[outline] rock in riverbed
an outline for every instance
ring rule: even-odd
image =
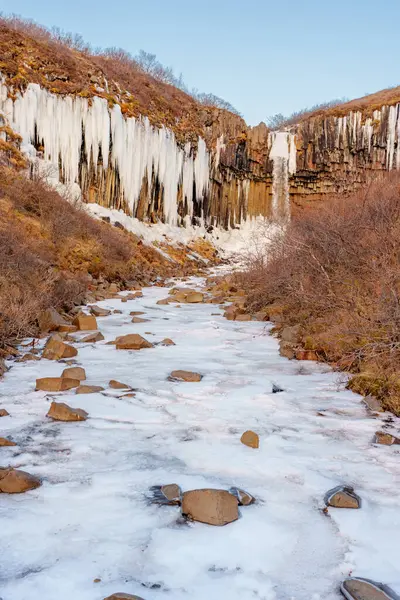
[[[239,516],[238,509],[238,502],[237,498],[225,490],[211,489],[200,489],[184,492],[182,500],[182,515],[190,519],[215,526],[222,526],[237,520]]]
[[[400,439],[388,433],[380,431],[379,431],[375,433],[374,443],[375,443],[383,445],[399,445],[400,443]]]
[[[119,349],[138,350],[146,348],[150,348],[154,346],[144,338],[138,334],[129,334],[127,335],[118,337],[116,340],[116,348]]]
[[[61,377],[66,378],[73,379],[81,381],[86,379],[86,375],[85,370],[81,367],[69,367],[71,368],[66,368],[62,373]]]
[[[74,347],[67,344],[61,341],[54,336],[50,337],[45,346],[41,357],[51,360],[56,360],[72,358],[76,356],[79,352]]]
[[[250,430],[248,430],[243,433],[240,440],[243,444],[247,446],[255,449],[259,448],[259,438],[258,434]]]
[[[354,492],[354,488],[350,486],[337,486],[326,493],[324,500],[327,506],[330,506],[338,508],[345,508],[356,509],[361,508],[361,498]]]
[[[175,370],[173,371],[172,371],[169,377],[170,380],[175,381],[196,382],[200,382],[202,378],[201,374],[194,372],[182,370]]]
[[[182,492],[180,488],[177,484],[168,484],[166,485],[157,486],[153,486],[149,489],[152,493],[152,502],[157,504],[168,505],[181,505]]]
[[[8,494],[21,493],[35,489],[41,485],[40,479],[26,472],[12,468],[0,468],[0,493],[10,493]]]
[[[73,408],[64,403],[52,402],[49,410],[46,416],[54,420],[70,422],[68,421],[84,421],[88,418],[88,413],[81,409],[77,408]]]
[[[400,600],[400,597],[387,585],[368,579],[355,577],[346,579],[342,584],[340,589],[343,595],[349,600]]]
[[[78,387],[80,384],[80,380],[66,377],[46,377],[44,378],[40,378],[36,380],[36,390],[39,391],[59,392],[64,391]]]

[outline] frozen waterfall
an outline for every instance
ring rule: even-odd
[[[24,151],[35,154],[33,144],[42,146],[44,163],[52,170],[52,176],[66,184],[72,186],[80,183],[81,150],[85,152],[88,168],[97,173],[99,168],[106,172],[109,165],[117,171],[125,202],[131,213],[135,215],[144,182],[147,177],[149,201],[153,177],[157,179],[163,191],[163,211],[165,223],[175,225],[178,221],[178,193],[186,203],[189,216],[193,216],[193,206],[195,199],[200,205],[208,191],[210,176],[210,157],[204,141],[200,137],[195,155],[189,142],[183,149],[178,145],[174,133],[165,127],[157,128],[152,126],[147,118],[124,117],[118,104],[109,109],[106,99],[98,97],[88,99],[79,97],[55,95],[36,84],[29,84],[25,91],[18,94],[15,100],[9,99],[7,87],[0,82],[0,109],[14,130],[22,136]]]
[[[293,174],[296,170],[296,148],[293,134],[285,131],[283,132],[270,132],[269,141],[270,150],[269,157],[273,162],[273,168],[272,175],[273,179],[272,186],[272,216],[274,220],[288,220],[290,216],[289,179],[289,175]]]

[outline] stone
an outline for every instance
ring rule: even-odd
[[[92,315],[88,315],[81,313],[74,318],[73,323],[75,325],[78,327],[78,330],[83,331],[97,330],[98,328],[96,318]]]
[[[111,283],[108,289],[110,293],[118,293],[119,291],[119,289],[116,283]]]
[[[79,331],[78,330],[77,326],[70,324],[66,324],[64,325],[60,325],[60,327],[58,329],[59,332],[64,333],[73,333],[77,331]]]
[[[171,372],[169,379],[172,380],[176,380],[188,382],[200,382],[202,378],[202,375],[198,373],[189,371],[181,370],[175,370]]]
[[[81,339],[80,341],[84,343],[95,343],[99,341],[103,341],[105,339],[102,333],[98,331],[96,332],[88,335]]]
[[[252,504],[255,502],[255,498],[252,495],[245,491],[239,488],[233,487],[231,488],[230,488],[229,492],[237,498],[239,506],[247,506]]]
[[[126,296],[122,297],[121,298],[121,302],[123,303],[127,303],[128,301],[128,297]]]
[[[107,316],[111,314],[111,311],[100,307],[96,305],[92,305],[90,308],[90,313],[96,317],[100,317]]]
[[[188,303],[202,303],[204,300],[204,294],[203,294],[200,292],[194,292],[186,295],[185,302]]]
[[[41,332],[45,332],[58,330],[60,326],[68,325],[68,322],[53,308],[49,308],[42,312],[39,317],[38,320],[39,327]]]
[[[184,493],[182,499],[182,515],[193,520],[216,526],[222,526],[237,520],[239,516],[237,498],[225,490],[211,489],[201,489],[189,491]]]
[[[77,379],[73,379],[66,377],[46,377],[44,378],[40,378],[36,380],[36,391],[40,391],[59,392],[64,391],[78,387],[80,385],[80,381]]]
[[[23,493],[38,488],[41,484],[41,480],[37,477],[30,474],[24,471],[11,468],[0,468],[0,493],[6,493],[10,494],[19,493]]]
[[[134,316],[131,322],[134,323],[142,323],[149,322],[149,319],[144,319],[140,317],[136,316]]]
[[[53,337],[50,337],[45,346],[41,357],[51,360],[56,360],[72,358],[78,354],[77,349]]]
[[[370,395],[369,395],[365,397],[364,396],[363,401],[369,410],[373,412],[382,412],[382,408],[380,403],[374,396]]]
[[[48,412],[46,416],[55,420],[68,422],[71,421],[84,421],[88,418],[88,413],[81,409],[77,408],[73,408],[68,405],[64,403],[59,403],[53,401]]]
[[[77,380],[81,381],[86,379],[86,375],[85,370],[81,367],[69,367],[71,368],[66,368],[62,373],[61,377],[64,378],[68,378]]]
[[[130,314],[130,316],[137,316],[145,314],[145,312],[141,311],[132,311],[128,314]]]
[[[164,346],[169,346],[176,345],[174,341],[173,343],[173,340],[169,338],[165,338],[159,343]]]
[[[89,385],[79,385],[76,390],[76,394],[84,394],[97,393],[102,391],[105,389],[101,386]]]
[[[250,430],[246,430],[242,435],[240,440],[242,444],[255,449],[259,448],[259,438],[258,434]]]
[[[166,485],[157,486],[153,486],[149,489],[152,493],[152,502],[157,504],[168,505],[181,505],[182,492],[180,487],[176,484],[168,484]]]
[[[103,599],[105,600],[143,600],[143,598],[138,596],[125,593],[116,593],[109,596],[106,598]]]
[[[131,386],[128,385],[120,382],[116,380],[110,380],[109,383],[109,387],[113,389],[131,389]]]
[[[36,361],[40,360],[40,357],[32,353],[27,353],[22,356],[23,357],[18,358],[16,362],[21,362]]]
[[[353,577],[345,580],[342,582],[340,589],[343,595],[349,600],[400,600],[400,596],[388,586],[379,582],[364,578]]]
[[[114,309],[113,312],[113,314],[122,314],[122,311],[118,309]]]
[[[383,445],[399,445],[400,443],[400,439],[388,433],[380,431],[379,431],[375,433],[374,443],[375,443]]]
[[[274,394],[284,392],[284,389],[278,385],[274,383],[273,382],[272,389],[272,393]]]
[[[318,361],[319,359],[317,353],[313,350],[296,350],[295,355],[296,360],[313,361]]]
[[[251,315],[249,314],[237,314],[235,320],[238,321],[251,321],[252,319]]]
[[[361,499],[354,492],[354,488],[350,486],[337,486],[326,493],[324,500],[327,506],[330,506],[338,508],[344,508],[357,509],[361,508]]]
[[[11,441],[6,438],[0,437],[0,447],[4,447],[14,446],[18,445],[16,443]]]
[[[263,322],[268,320],[268,313],[265,311],[262,310],[257,312],[252,315],[254,320]]]
[[[279,344],[279,349],[280,355],[291,360],[295,358],[296,354],[296,352],[291,343],[285,342],[281,340]]]
[[[138,350],[146,348],[150,348],[154,346],[144,338],[138,334],[129,334],[127,335],[118,337],[116,340],[116,348],[119,349]]]
[[[295,325],[293,326],[289,326],[283,327],[280,331],[280,338],[282,341],[294,344],[298,343],[299,341],[300,326],[299,325]]]
[[[168,305],[170,300],[169,298],[165,298],[160,300],[155,304],[160,305]]]
[[[0,408],[0,417],[10,416],[9,415],[9,414],[7,410],[3,408]]]

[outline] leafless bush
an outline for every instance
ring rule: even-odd
[[[322,349],[325,355],[340,366],[356,373],[373,372],[375,378],[386,382],[385,389],[390,389],[393,397],[385,401],[400,410],[400,396],[397,404],[396,398],[400,363],[400,272],[399,253],[400,221],[400,177],[396,174],[372,185],[352,198],[339,198],[292,221],[284,236],[278,236],[270,243],[264,256],[257,255],[252,266],[243,274],[242,279],[250,294],[250,305],[258,309],[275,302],[283,308],[284,321],[289,324],[301,323],[304,333],[304,341],[308,348]]]
[[[309,108],[304,108],[294,112],[290,115],[286,116],[280,113],[267,117],[266,122],[267,126],[272,130],[275,130],[297,124],[300,121],[309,117],[314,113],[330,108],[335,107],[348,102],[348,98],[341,98],[339,99],[334,99],[330,101],[316,104]]]

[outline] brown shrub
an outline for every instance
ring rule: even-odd
[[[0,166],[0,348],[23,336],[36,334],[37,319],[41,311],[51,306],[63,310],[68,310],[76,303],[82,302],[90,281],[88,274],[111,281],[120,281],[124,285],[128,280],[146,281],[158,274],[167,276],[172,274],[172,268],[155,249],[143,246],[134,235],[92,218],[84,211],[70,203],[42,181],[30,180],[8,167]]]
[[[252,257],[252,264],[242,276],[242,282],[249,291],[249,303],[255,310],[271,303],[282,305],[284,322],[290,324],[301,323],[306,347],[319,350],[340,367],[355,373],[362,373],[365,393],[373,391],[389,409],[400,412],[400,274],[399,251],[400,227],[400,177],[396,174],[379,181],[352,198],[339,198],[293,220],[284,235],[277,236],[265,252]]]

